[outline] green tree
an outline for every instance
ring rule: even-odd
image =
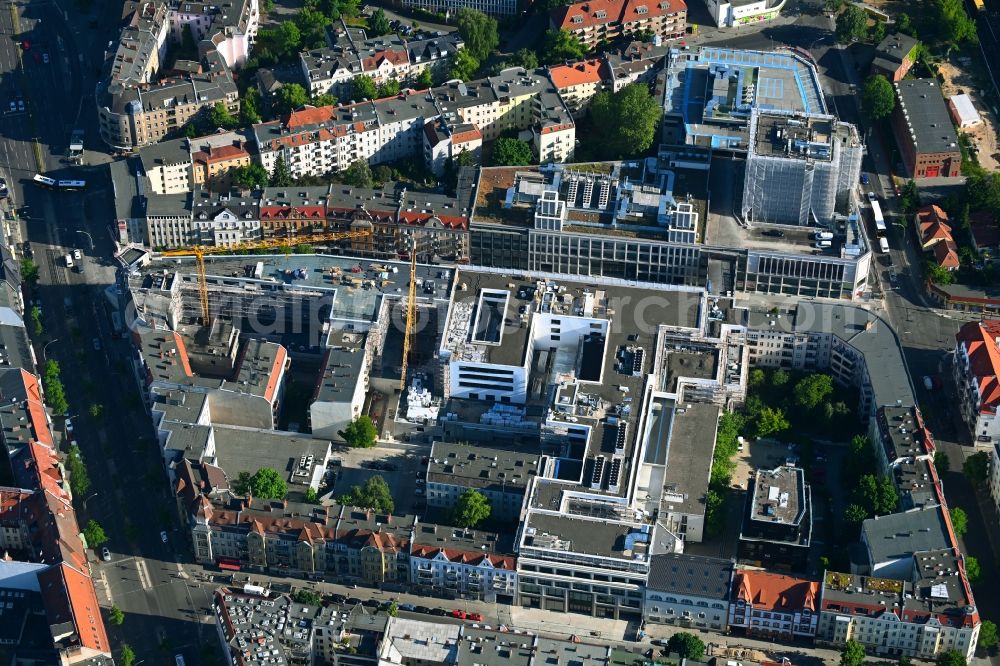
[[[966,575],[970,584],[975,584],[981,579],[981,568],[977,558],[970,555],[964,555]]]
[[[988,453],[984,451],[980,451],[968,457],[963,464],[962,471],[974,485],[981,486],[986,483],[989,476],[990,457]]]
[[[354,506],[365,509],[371,509],[380,513],[391,513],[394,509],[394,501],[390,489],[382,476],[374,476],[367,479],[362,486],[353,486],[350,492],[339,499],[340,504],[347,506]]]
[[[227,130],[236,128],[238,125],[238,120],[230,112],[224,103],[218,101],[209,111],[208,117],[211,128],[213,131],[218,128],[227,129]]]
[[[667,648],[668,652],[678,654],[681,658],[697,662],[702,660],[705,649],[705,645],[701,639],[691,633],[683,632],[679,632],[672,635],[667,642]]]
[[[91,519],[83,530],[83,534],[89,547],[93,548],[97,548],[108,542],[108,538],[102,526],[95,520]]]
[[[293,21],[285,20],[273,31],[273,44],[276,51],[285,57],[291,57],[300,51],[302,43],[302,36],[300,28]]]
[[[939,476],[946,474],[950,469],[950,460],[947,454],[943,451],[937,450],[934,455],[933,461]]]
[[[377,8],[373,13],[368,22],[368,27],[367,34],[374,37],[384,35],[392,31],[388,18],[382,8]]]
[[[986,619],[981,625],[978,646],[987,651],[997,645],[998,641],[997,628],[995,623]]]
[[[542,58],[544,63],[549,65],[560,64],[568,60],[577,60],[583,58],[587,52],[586,48],[569,30],[561,29],[547,31],[544,38],[542,49]]]
[[[456,24],[469,54],[479,62],[485,61],[499,46],[499,35],[498,24],[496,20],[480,12],[467,8],[460,8],[457,13]]]
[[[453,58],[449,72],[449,78],[465,81],[472,80],[481,63],[467,50],[460,50]]]
[[[838,16],[836,20],[836,35],[839,42],[844,43],[851,43],[864,40],[867,34],[867,16],[864,10],[850,3]]]
[[[305,502],[311,504],[318,504],[320,503],[318,495],[316,490],[311,487],[307,489],[305,496]]]
[[[121,609],[114,605],[113,605],[109,611],[109,622],[114,626],[121,626],[123,623],[125,618],[124,613]]]
[[[629,84],[616,93],[603,91],[594,96],[590,105],[590,116],[595,127],[603,128],[602,143],[606,158],[633,157],[642,154],[651,147],[658,132],[662,110],[660,103],[650,95],[648,87],[643,84]]]
[[[368,415],[363,414],[353,421],[342,431],[338,433],[351,448],[370,448],[375,446],[378,434],[377,429],[372,420]]]
[[[276,187],[286,187],[292,185],[292,178],[289,170],[282,156],[279,155],[276,160],[274,168],[270,176],[270,185]]]
[[[320,606],[322,602],[322,598],[320,594],[310,589],[300,588],[295,591],[292,597],[294,602],[309,606]]]
[[[265,168],[261,165],[256,163],[239,166],[232,171],[232,180],[238,187],[251,190],[265,188],[268,183],[268,175]]]
[[[755,427],[756,437],[760,438],[764,437],[787,430],[790,424],[783,410],[779,408],[764,407],[760,412],[756,420]]]
[[[66,468],[69,474],[70,489],[74,496],[82,497],[89,491],[91,484],[87,470],[80,453],[79,447],[73,445],[66,459]]]
[[[831,376],[823,373],[813,373],[800,380],[793,389],[795,404],[808,410],[814,409],[830,396],[833,392],[833,382]]]
[[[339,98],[329,93],[323,93],[325,94],[314,95],[311,100],[311,105],[318,107],[332,106],[337,104]]]
[[[916,36],[916,32],[913,26],[911,17],[906,13],[899,13],[896,18],[896,30],[901,33],[911,36]]]
[[[366,160],[360,159],[351,163],[340,175],[341,180],[346,184],[358,188],[371,189],[374,185],[372,170]]]
[[[968,529],[968,517],[965,511],[960,507],[955,506],[949,509],[950,516],[954,532],[959,538],[965,535]]]
[[[136,658],[134,651],[128,643],[122,643],[120,650],[120,659],[123,666],[134,666]]]
[[[418,88],[424,89],[432,87],[434,82],[433,77],[432,70],[428,67],[420,72],[416,80],[416,84]]]
[[[249,86],[245,91],[241,99],[240,110],[240,120],[243,125],[247,126],[260,123],[262,119],[260,113],[260,91],[254,86]]]
[[[936,284],[943,285],[949,285],[953,283],[955,279],[955,275],[950,271],[940,265],[930,258],[926,258],[924,262],[924,268],[927,278]]]
[[[528,70],[533,70],[539,68],[539,61],[536,52],[527,48],[522,48],[514,53],[511,62],[512,65],[522,67]]]
[[[380,86],[379,85],[378,94],[379,98],[384,98],[397,96],[400,92],[400,83],[395,79],[389,79],[387,82]]]
[[[239,473],[237,478],[231,484],[231,488],[234,494],[241,496],[246,496],[251,490],[251,481],[252,475],[248,472],[244,471]]]
[[[968,15],[962,0],[934,0],[931,4],[931,14],[933,18],[933,24],[942,40],[948,43],[952,48],[967,44],[975,44],[978,40],[975,23]]]
[[[863,521],[869,517],[869,512],[865,507],[853,502],[847,506],[844,512],[843,517],[844,522],[849,525],[854,526],[860,525]]]
[[[964,655],[956,650],[950,650],[939,655],[936,661],[936,666],[967,666],[967,661]]]
[[[453,521],[461,527],[473,528],[489,517],[492,509],[489,499],[485,495],[474,489],[468,489],[459,496],[453,511]]]
[[[289,83],[283,85],[278,91],[272,103],[272,109],[279,115],[288,115],[293,111],[301,108],[309,103],[310,99],[308,94],[304,87],[297,83]]]
[[[884,76],[877,74],[871,74],[864,83],[861,97],[862,107],[867,118],[872,121],[877,121],[888,117],[894,109],[896,101],[895,92],[891,83]]]
[[[865,657],[865,649],[862,644],[854,640],[848,640],[841,651],[840,666],[860,666],[864,663]]]
[[[104,408],[103,404],[97,403],[91,403],[88,408],[88,412],[91,417],[95,419],[99,419],[103,416]]]
[[[876,20],[869,33],[869,41],[877,45],[886,37],[886,27],[885,23],[879,20]]]
[[[295,22],[300,31],[300,37],[301,47],[306,49],[315,48],[320,48],[326,45],[326,29],[332,21],[320,11],[307,7],[298,11],[295,17]]]
[[[66,399],[63,385],[61,381],[59,366],[57,362],[51,359],[46,362],[45,371],[43,378],[43,384],[45,391],[45,400],[54,413],[59,414],[65,414],[68,409],[68,403]]]
[[[725,494],[714,488],[710,488],[706,494],[706,511],[705,518],[706,530],[709,536],[718,536],[723,531],[725,520]]]
[[[269,467],[262,467],[250,478],[250,490],[253,497],[264,499],[283,499],[287,494],[287,484],[284,478],[275,470]]]
[[[493,147],[492,160],[493,165],[498,166],[520,166],[529,165],[534,162],[534,158],[531,146],[525,142],[515,138],[505,137],[500,137],[495,142]]]
[[[791,374],[782,368],[778,368],[772,373],[770,381],[773,388],[778,389],[783,389],[791,379]]]
[[[755,368],[750,370],[748,377],[748,390],[753,391],[759,390],[766,383],[766,374],[763,369]]]
[[[32,286],[36,284],[39,278],[39,267],[32,259],[26,258],[22,258],[20,266],[20,271],[22,280]]]
[[[890,475],[880,477],[878,489],[878,509],[880,515],[888,515],[896,512],[899,507],[899,496],[898,491],[893,479]]]
[[[399,609],[397,604],[395,600],[391,600],[384,608],[384,610],[387,615],[391,617],[397,617]]]
[[[30,312],[31,328],[31,336],[34,338],[40,338],[44,331],[41,309],[37,306],[33,306]]]
[[[376,98],[378,94],[377,87],[372,77],[365,75],[359,75],[352,80],[352,100],[357,101]]]
[[[198,137],[198,129],[194,119],[185,124],[183,128],[183,133],[186,138],[192,139]]]
[[[292,249],[294,254],[315,254],[315,249],[312,245],[304,243],[300,243],[295,245]]]

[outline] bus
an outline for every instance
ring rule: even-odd
[[[44,176],[40,174],[35,174],[33,178],[33,182],[37,185],[44,188],[53,189],[57,187],[57,180]]]
[[[873,198],[870,202],[871,205],[873,218],[875,223],[876,229],[879,234],[884,234],[887,230],[884,218],[878,200]]]
[[[86,185],[86,182],[82,180],[59,180],[57,183],[57,189],[65,191],[79,191],[84,189]]]

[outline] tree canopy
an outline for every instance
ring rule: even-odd
[[[969,555],[964,555],[966,575],[969,583],[974,585],[980,580],[982,572],[981,570],[981,566],[976,557]]]
[[[348,445],[353,448],[372,448],[376,443],[378,432],[371,418],[367,415],[363,414],[349,424],[344,430],[339,433]]]
[[[255,163],[239,166],[233,170],[232,175],[233,182],[239,187],[247,189],[260,189],[266,187],[268,183],[268,175],[266,170],[262,165]]]
[[[479,62],[485,61],[499,46],[499,37],[498,24],[496,20],[478,11],[463,7],[458,10],[456,21],[459,32],[470,55]]]
[[[465,81],[472,80],[481,63],[467,50],[464,49],[457,52],[452,61],[449,71],[449,78]]]
[[[667,651],[678,654],[682,658],[696,662],[701,661],[705,650],[705,644],[699,637],[687,632],[679,632],[672,635],[667,642]]]
[[[501,137],[495,141],[493,148],[492,159],[493,166],[520,166],[529,165],[534,162],[534,156],[531,146],[525,142],[518,139],[507,137]]]
[[[511,60],[511,64],[515,66],[519,66],[529,70],[536,69],[539,65],[539,60],[537,54],[533,50],[526,48],[522,48],[515,52]]]
[[[280,154],[275,161],[275,165],[270,176],[269,182],[271,186],[280,187],[288,186],[292,184],[292,177],[287,165]]]
[[[243,125],[250,125],[258,123],[262,120],[260,112],[260,94],[258,89],[254,86],[249,86],[244,93],[240,105],[240,120]]]
[[[310,100],[308,93],[303,86],[297,83],[289,83],[281,86],[272,102],[272,108],[275,113],[279,115],[286,115],[308,104]]]
[[[352,80],[352,98],[355,102],[367,99],[375,99],[378,95],[377,87],[372,77],[365,75],[359,75]]]
[[[959,46],[966,43],[975,44],[978,40],[975,23],[970,17],[966,10],[962,0],[934,0],[931,4],[931,15],[933,19],[933,25],[941,40],[953,46]]]
[[[61,381],[60,370],[59,364],[54,360],[50,359],[46,361],[45,369],[42,380],[45,391],[45,400],[54,414],[65,414],[69,407],[65,394],[64,387]]]
[[[862,107],[869,120],[876,121],[888,117],[894,109],[896,101],[895,92],[891,83],[883,76],[876,73],[867,78],[864,84],[861,97]]]
[[[263,499],[283,499],[287,494],[287,484],[284,478],[275,470],[269,467],[263,467],[250,477],[249,484],[249,491],[252,496]]]
[[[836,35],[839,42],[844,43],[851,43],[864,40],[867,35],[867,15],[864,10],[852,4],[848,4],[845,8],[838,16],[836,20]]]
[[[109,610],[109,622],[114,626],[121,626],[123,623],[125,618],[124,613],[119,607],[113,605]]]
[[[351,163],[340,175],[341,180],[346,184],[358,188],[371,189],[374,185],[373,174],[367,160],[360,159]],[[369,423],[371,423],[371,419],[367,417]],[[372,426],[372,432],[374,432],[374,426]]]
[[[92,548],[97,548],[108,542],[108,538],[102,526],[95,520],[91,519],[83,530],[83,534],[88,545]]]
[[[135,652],[128,643],[122,643],[120,650],[120,659],[123,666],[134,666],[136,658]]]
[[[378,87],[378,97],[381,98],[393,97],[399,94],[400,90],[400,85],[398,80],[394,79],[390,79]]]
[[[390,22],[382,8],[377,8],[369,19],[368,24],[367,34],[372,37],[384,35],[391,32],[391,27]]]
[[[213,131],[218,128],[227,129],[227,130],[236,128],[239,124],[238,119],[231,114],[226,106],[223,102],[218,102],[209,110],[208,118],[211,130]]]
[[[793,390],[796,405],[808,409],[814,409],[833,393],[833,382],[831,376],[823,373],[815,373],[805,377],[796,384]]]
[[[424,89],[432,87],[434,83],[433,75],[430,68],[423,69],[417,77],[416,82],[417,86]]]
[[[978,646],[987,651],[997,645],[998,641],[997,628],[995,623],[986,619],[981,625]]]
[[[783,432],[789,428],[790,424],[782,408],[763,407],[760,411],[755,422],[755,433],[758,438],[765,437],[774,434]]]
[[[981,485],[985,483],[989,475],[990,458],[988,453],[984,451],[980,451],[968,457],[963,464],[962,471],[974,485]]]
[[[560,64],[568,60],[577,60],[583,58],[587,52],[586,48],[569,30],[561,29],[547,31],[543,42],[542,55],[545,64]]]
[[[85,465],[82,459],[79,447],[74,445],[67,456],[65,464],[69,475],[69,481],[72,493],[77,496],[83,496],[88,492],[91,486],[91,482]]]
[[[630,84],[614,94],[604,91],[597,93],[590,104],[590,114],[594,126],[601,128],[604,133],[602,142],[606,158],[634,157],[648,150],[656,137],[662,113],[662,108],[659,102],[651,96],[647,87],[643,84]]]
[[[489,517],[492,509],[490,502],[486,496],[474,489],[469,489],[459,496],[453,511],[453,521],[462,527],[473,528]]]
[[[350,492],[339,499],[340,503],[347,506],[355,506],[360,508],[369,509],[382,513],[391,513],[394,509],[394,501],[388,485],[382,476],[373,476],[368,479],[360,486],[354,485]]]
[[[936,661],[936,666],[967,666],[967,661],[964,655],[956,650],[949,650],[939,655]]]
[[[965,511],[959,506],[949,508],[949,513],[955,534],[959,537],[964,536],[968,529],[968,517]]]
[[[864,663],[865,655],[865,649],[863,645],[857,641],[853,640],[848,640],[841,651],[840,666],[860,666]]]

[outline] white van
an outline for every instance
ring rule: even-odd
[[[819,248],[828,248],[832,246],[832,241],[828,240],[820,240],[814,243],[814,247]]]
[[[74,261],[72,255],[68,254],[66,254],[64,258],[65,259],[66,267],[71,268],[74,266]]]
[[[818,232],[814,233],[813,238],[816,240],[833,240],[833,232],[823,231],[825,232]]]
[[[887,253],[889,250],[889,245],[887,239],[884,237],[879,237],[879,248],[882,253]]]

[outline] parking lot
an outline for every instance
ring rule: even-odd
[[[429,453],[429,447],[377,447],[369,449],[352,449],[344,447],[334,450],[332,459],[341,463],[331,466],[333,486],[332,499],[336,499],[350,491],[353,486],[363,484],[369,477],[380,476],[384,478],[392,492],[395,503],[395,513],[418,512],[423,511],[424,491],[423,484],[417,484],[417,473],[420,472],[422,478],[426,467],[422,466],[421,459]],[[325,495],[331,491],[328,486],[321,494]]]

